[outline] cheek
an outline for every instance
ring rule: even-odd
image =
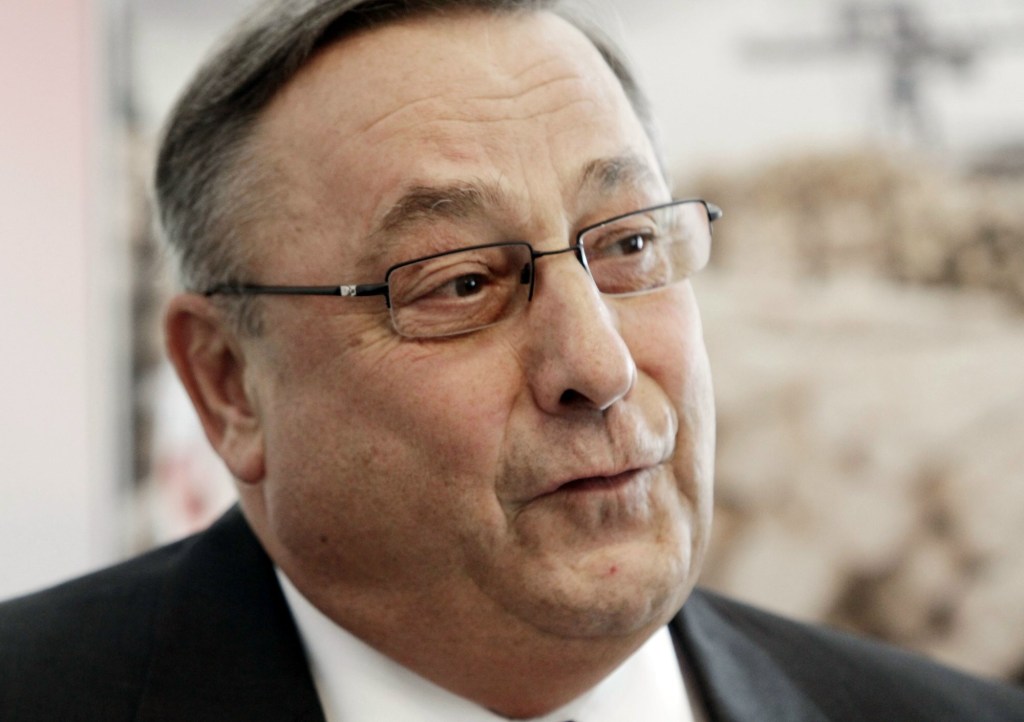
[[[341,474],[359,476],[358,483],[369,477],[402,479],[398,484],[408,488],[466,485],[465,478],[475,482],[477,488],[493,490],[493,477],[509,418],[522,377],[514,356],[492,345],[457,340],[418,344],[387,337],[350,347],[335,355],[296,347],[302,368],[294,368],[291,381],[281,384],[290,391],[278,399],[280,409],[288,418],[291,438],[302,437],[301,446],[323,458]]]
[[[438,564],[456,564],[459,528],[468,522],[489,527],[503,522],[494,483],[510,413],[515,403],[519,366],[507,353],[456,344],[412,344],[397,340],[352,347],[335,356],[296,344],[293,374],[276,387],[267,444],[273,522],[289,548],[328,557],[333,565],[340,556],[347,568],[363,568],[363,557],[384,556],[416,560],[411,568],[436,568]]]
[[[384,382],[371,393],[386,400],[381,403],[379,420],[425,456],[444,459],[453,469],[464,469],[478,476],[493,469],[517,394],[522,385],[519,367],[506,354],[496,354],[494,349],[466,343],[452,348],[445,344],[414,347],[381,364]]]
[[[711,399],[710,374],[699,311],[690,284],[684,283],[660,293],[639,297],[619,313],[620,328],[633,354],[639,372],[646,374],[660,386],[677,410],[707,406]]]
[[[683,284],[664,293],[641,298],[649,303],[629,307],[628,314],[621,314],[622,327],[630,332],[629,342],[640,373],[649,377],[665,396],[676,414],[678,425],[675,460],[676,473],[681,492],[693,502],[699,518],[709,517],[711,509],[715,432],[715,415],[712,382],[698,307],[689,284]]]

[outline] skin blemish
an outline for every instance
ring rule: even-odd
[[[618,571],[618,566],[616,565],[612,565],[609,570],[609,574],[610,576],[614,576]]]

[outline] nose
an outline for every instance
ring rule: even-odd
[[[549,413],[558,414],[584,408],[603,411],[625,396],[636,382],[636,366],[631,353],[618,328],[616,316],[596,287],[588,272],[573,253],[546,259],[536,273],[534,297],[527,309],[530,328],[529,349],[526,355],[530,387],[539,407]]]

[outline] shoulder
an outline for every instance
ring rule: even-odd
[[[75,702],[89,700],[91,709],[108,701],[101,711],[110,719],[129,719],[134,701],[129,690],[142,690],[153,640],[153,622],[167,571],[176,565],[190,542],[181,542],[116,566],[48,589],[0,604],[0,710],[6,719],[38,719],[40,714],[68,714],[72,719]]]
[[[727,670],[730,675],[750,676],[756,684],[767,685],[766,676],[784,677],[788,689],[798,690],[830,719],[983,720],[1024,720],[1024,689],[973,677],[893,646],[824,627],[799,623],[702,590],[694,593],[675,623],[706,674],[713,676]],[[856,715],[843,714],[856,709]]]
[[[133,619],[144,616],[153,607],[169,568],[175,564],[187,542],[180,542],[55,587],[0,603],[0,651],[0,660],[16,650],[18,657],[36,650],[42,651],[49,641],[59,643],[64,654],[75,652],[75,646],[118,643],[117,636],[110,633],[130,625]]]
[[[197,546],[207,545],[210,530],[109,568],[0,604],[0,717],[7,719],[39,719],[48,714],[51,718],[75,718],[74,708],[86,701],[95,718],[129,719],[148,675],[158,620],[165,605],[166,591],[176,580],[194,573]]]

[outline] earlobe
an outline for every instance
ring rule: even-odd
[[[180,294],[171,300],[166,311],[164,329],[168,354],[191,399],[210,443],[237,479],[250,484],[258,483],[264,476],[264,453],[263,436],[256,400],[246,382],[246,364],[239,339],[222,314],[208,299],[192,294]]]

